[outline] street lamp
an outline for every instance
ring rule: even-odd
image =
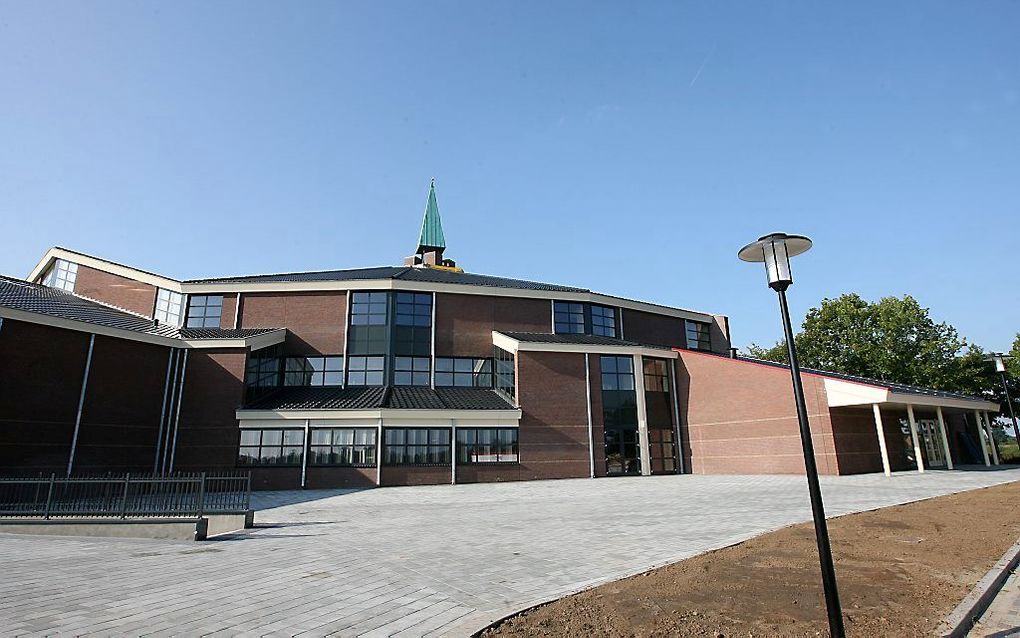
[[[983,360],[994,363],[996,371],[1000,373],[1001,380],[1014,429],[1018,446],[1020,446],[1020,425],[1017,421],[1012,401],[1007,387],[1006,361],[1013,358],[1012,356],[1000,353],[993,353],[988,357]]]
[[[749,262],[761,262],[765,264],[769,287],[778,293],[787,346],[799,426],[808,483],[830,632],[832,638],[843,638],[845,633],[826,521],[819,483],[799,366],[786,296],[786,291],[793,281],[789,259],[810,249],[812,242],[807,237],[782,233],[772,233],[744,247],[738,252],[739,259]]]

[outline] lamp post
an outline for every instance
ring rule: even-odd
[[[749,262],[761,262],[765,264],[769,287],[778,293],[789,358],[794,393],[818,550],[830,633],[833,638],[843,638],[845,633],[829,539],[800,372],[786,295],[786,291],[793,281],[789,259],[810,249],[812,242],[807,237],[782,233],[772,233],[744,247],[738,253],[739,259]]]
[[[1013,358],[1012,356],[1000,353],[993,353],[983,360],[993,363],[997,372],[999,372],[1002,384],[1014,429],[1018,446],[1020,446],[1020,424],[1018,424],[1013,405],[1008,389],[1007,380],[1006,361]]]

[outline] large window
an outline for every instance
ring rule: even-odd
[[[430,386],[431,382],[430,377],[430,357],[407,357],[397,356],[394,360],[394,385],[409,386]]]
[[[618,337],[617,318],[617,310],[612,307],[584,303],[566,302],[554,302],[554,332],[558,334],[586,334],[611,337]]]
[[[645,389],[645,405],[647,421],[650,458],[650,469],[653,474],[668,473],[675,473],[678,469],[676,438],[674,424],[674,408],[672,390],[669,373],[669,361],[661,359],[643,358],[643,377]]]
[[[492,359],[482,358],[436,358],[436,366],[435,383],[436,387],[478,387],[491,388],[493,384],[493,370]]]
[[[629,356],[600,356],[602,384],[602,390],[635,390],[634,380],[633,359]]]
[[[246,383],[249,388],[274,388],[280,386],[280,366],[281,360],[280,356],[281,346],[276,346],[254,352],[249,355],[246,368]]]
[[[554,307],[554,319],[555,333],[580,334],[585,334],[585,304],[579,303],[555,302]]]
[[[374,467],[377,461],[376,452],[376,428],[341,428],[325,429],[313,428],[310,435],[309,460],[311,464],[356,467]]]
[[[351,296],[350,322],[347,347],[349,355],[376,355],[385,356],[389,353],[388,301],[389,297],[387,292],[354,292]]]
[[[348,369],[347,385],[354,386],[380,386],[385,384],[385,356],[350,356],[347,361]]]
[[[607,471],[610,475],[631,474],[640,474],[642,465],[639,447],[638,420],[633,361],[631,356],[601,356],[600,360],[605,447],[605,454]]]
[[[73,292],[75,284],[78,268],[78,264],[61,259],[57,259],[49,271],[43,283],[48,286],[69,292]]]
[[[512,401],[515,401],[515,359],[513,354],[498,347],[494,347],[494,379],[495,389],[503,394]]]
[[[687,347],[690,349],[707,351],[711,349],[710,332],[710,327],[708,323],[686,320],[686,333]]]
[[[396,292],[393,335],[393,354],[398,357],[405,356],[416,356],[429,357],[431,349],[432,294],[428,293],[414,293]]]
[[[451,461],[451,433],[449,428],[385,428],[384,433],[384,464],[389,465],[449,465]]]
[[[302,461],[304,438],[304,430],[296,429],[243,429],[241,433],[238,464],[243,465],[264,465],[287,466],[300,465]]]
[[[464,428],[457,430],[457,463],[462,464],[487,463],[515,463],[519,461],[518,450],[518,430],[514,428]]]
[[[322,356],[320,357],[289,357],[285,358],[284,375],[284,386],[339,386],[343,384],[343,356]]]
[[[187,325],[190,328],[197,327],[216,328],[220,327],[222,311],[223,299],[223,295],[194,295],[189,298]]]
[[[176,326],[180,326],[183,313],[183,294],[162,288],[158,288],[157,293],[154,317],[156,321]]]

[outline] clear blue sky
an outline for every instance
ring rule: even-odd
[[[798,316],[825,297],[855,290],[868,298],[909,293],[975,343],[1005,350],[1019,328],[1016,256],[1020,209],[1020,2],[725,3],[373,2],[0,2],[0,272],[24,277],[49,245],[62,245],[180,278],[393,264],[414,250],[429,179],[435,176],[450,255],[471,271],[586,286],[598,291],[730,315],[736,344],[771,343],[781,336],[774,299],[759,268],[736,261],[737,248],[773,229],[808,234],[816,248],[796,261],[792,305]]]

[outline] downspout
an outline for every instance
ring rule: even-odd
[[[186,369],[189,351],[184,349],[183,360],[181,370],[179,389],[174,422],[172,447],[171,445],[168,472],[172,474],[173,470],[177,442],[179,429],[179,420],[185,382],[186,376]]]
[[[81,421],[83,412],[83,408],[90,371],[91,364],[94,347],[95,335],[93,332],[90,337],[82,383],[76,416],[75,423],[66,473],[68,477],[71,475],[79,434]]]
[[[165,426],[167,401],[170,385],[171,368],[174,357],[175,348],[168,348],[168,357],[163,396],[160,415],[159,428],[155,448],[155,455],[153,469],[154,475],[158,467],[162,440]]]

